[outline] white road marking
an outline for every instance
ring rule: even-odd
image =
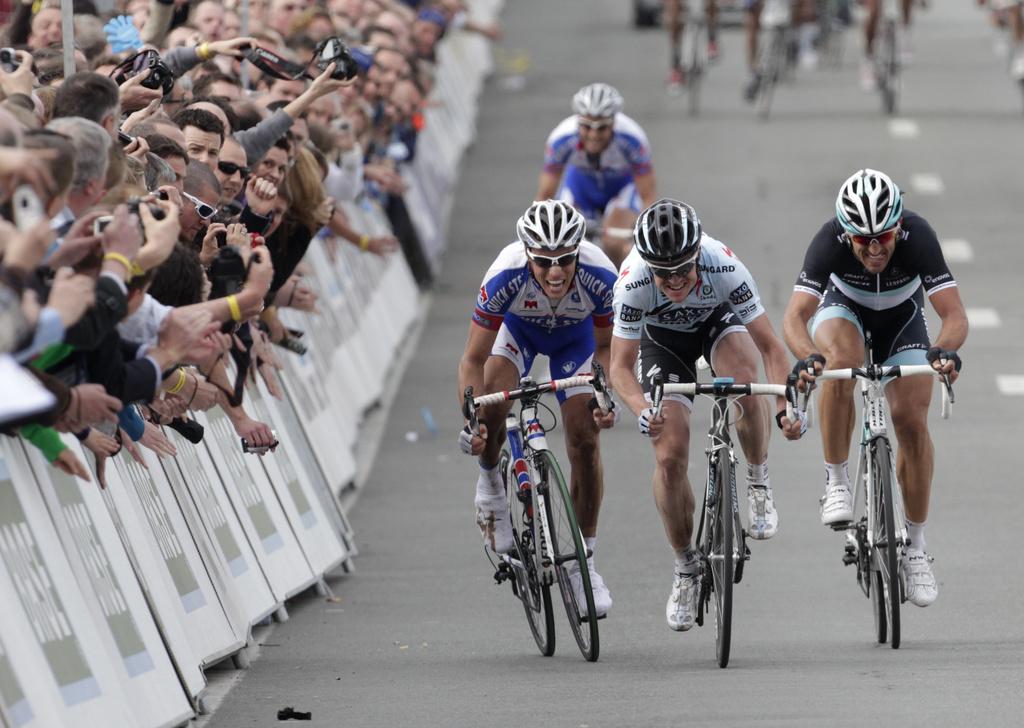
[[[895,138],[910,139],[918,137],[920,133],[920,127],[916,122],[910,119],[892,119],[889,123],[889,134]]]
[[[1024,395],[1024,376],[1018,375],[998,375],[996,378],[998,388],[1002,394],[1019,396]]]
[[[943,193],[945,189],[944,184],[940,176],[932,173],[917,173],[911,175],[910,180],[911,187],[916,193],[921,194],[937,195]]]
[[[967,240],[961,239],[948,239],[941,242],[942,251],[947,262],[956,263],[964,263],[973,261],[974,257],[973,248]]]
[[[1001,319],[998,312],[992,308],[967,308],[966,312],[969,322],[970,328],[997,328],[1001,326]]]

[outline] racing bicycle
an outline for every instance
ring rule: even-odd
[[[606,412],[612,406],[602,367],[594,361],[594,374],[536,383],[529,377],[522,378],[518,389],[473,397],[472,386],[465,390],[463,410],[472,432],[479,433],[476,408],[503,402],[520,402],[520,412],[511,411],[506,420],[507,448],[502,451],[499,463],[511,515],[514,546],[509,554],[496,554],[495,583],[511,582],[513,593],[522,603],[535,642],[544,656],[551,656],[555,649],[554,615],[552,610],[551,587],[557,583],[573,635],[584,658],[593,662],[599,657],[599,631],[587,561],[590,555],[579,527],[569,489],[554,454],[547,444],[545,427],[538,416],[542,395],[582,386],[593,386],[599,406]],[[585,604],[579,604],[568,573],[574,567],[578,569]]]
[[[664,394],[705,395],[713,401],[711,426],[708,431],[706,485],[696,536],[702,566],[696,623],[703,627],[705,613],[713,608],[716,628],[716,656],[719,667],[726,668],[730,658],[733,585],[741,581],[745,562],[751,557],[746,542],[747,534],[740,521],[736,484],[736,458],[730,432],[733,423],[731,413],[734,398],[752,395],[782,396],[787,398],[787,414],[792,420],[795,391],[791,385],[751,383],[735,383],[731,377],[717,377],[710,383],[665,384],[660,373],[652,379],[652,402],[656,417],[660,415]]]
[[[889,436],[887,403],[883,386],[892,378],[921,375],[939,376],[942,386],[942,418],[949,418],[954,397],[948,377],[935,371],[930,364],[886,366],[874,363],[871,351],[871,333],[865,331],[866,353],[864,367],[827,370],[816,376],[815,381],[859,379],[862,400],[861,431],[857,472],[855,480],[854,521],[834,524],[832,529],[847,532],[843,564],[856,566],[856,578],[862,592],[872,603],[876,639],[879,644],[889,643],[893,649],[898,649],[901,641],[900,605],[906,599],[899,576],[900,560],[908,541],[903,500],[896,473],[894,451]],[[811,414],[805,399],[804,408]]]

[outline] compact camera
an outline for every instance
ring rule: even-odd
[[[155,90],[162,90],[164,95],[170,94],[175,82],[175,78],[172,71],[164,62],[158,53],[152,50],[144,50],[129,58],[113,70],[110,76],[119,86],[135,76],[150,69],[150,75],[140,83],[143,87]]]
[[[278,442],[276,431],[272,430],[273,442],[269,445],[255,445],[249,444],[245,438],[241,438],[241,442],[242,452],[245,454],[255,454],[262,455],[269,451],[271,451],[279,445],[279,440]]]
[[[7,47],[5,48],[0,48],[0,66],[5,72],[10,73],[14,72],[20,65],[16,51],[12,48]]]
[[[94,223],[93,229],[94,235],[100,235],[106,227],[113,219],[113,215],[105,215],[96,219]],[[141,199],[137,197],[131,197],[126,202],[129,213],[138,215],[140,207],[143,203]],[[165,217],[165,211],[159,206],[149,203],[146,203],[154,219],[161,220]]]

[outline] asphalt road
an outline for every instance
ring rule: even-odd
[[[878,99],[857,89],[858,39],[849,33],[843,69],[800,73],[795,84],[779,88],[771,120],[760,123],[739,98],[743,74],[741,35],[723,33],[725,57],[706,79],[701,116],[687,118],[684,98],[667,97],[661,86],[668,57],[663,33],[630,29],[628,3],[611,0],[516,0],[506,4],[499,70],[481,99],[478,140],[465,159],[450,230],[450,246],[415,355],[399,387],[373,474],[351,515],[361,548],[354,574],[331,581],[340,601],[300,600],[210,722],[210,726],[271,726],[285,704],[313,712],[312,726],[506,726],[538,721],[572,727],[670,725],[1018,725],[1023,707],[1024,622],[1019,618],[1024,576],[1016,551],[1021,523],[1019,422],[1013,375],[1023,374],[1019,274],[1024,262],[1019,230],[1022,179],[1021,98],[993,50],[987,17],[970,3],[937,3],[918,18],[915,64],[907,69],[900,124],[881,116]],[[513,238],[515,220],[532,198],[546,134],[568,111],[572,92],[595,79],[615,84],[652,141],[659,192],[693,203],[710,233],[729,244],[753,271],[776,328],[807,243],[830,213],[839,183],[860,166],[885,169],[906,189],[906,205],[929,219],[945,242],[973,322],[952,420],[931,422],[938,463],[927,537],[940,587],[939,601],[927,610],[904,605],[902,649],[873,644],[871,607],[841,563],[842,537],[818,525],[817,501],[823,481],[818,433],[794,445],[775,438],[769,461],[782,523],[776,539],[752,543],[753,557],[736,592],[732,660],[727,671],[716,668],[712,626],[677,635],[663,621],[673,562],[650,494],[651,450],[628,419],[603,439],[606,488],[596,559],[616,603],[601,627],[601,660],[584,664],[561,617],[555,657],[541,658],[507,586],[494,587],[473,520],[475,465],[457,451],[456,369],[479,279],[499,248]],[[431,439],[419,413],[431,407],[443,432]],[[518,57],[530,60],[522,85],[506,76]],[[690,477],[700,482],[699,460]]]

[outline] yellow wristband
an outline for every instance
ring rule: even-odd
[[[183,368],[179,367],[177,370],[179,378],[178,379],[174,386],[166,391],[170,394],[176,394],[184,388],[187,378]]]
[[[368,250],[370,241],[370,237],[367,235],[362,235],[359,241],[359,245],[360,249],[364,251]]]
[[[111,261],[116,262],[124,266],[126,275],[130,279],[133,275],[133,264],[125,255],[114,252],[109,252],[104,254],[103,261]]]
[[[205,42],[201,44],[196,48],[197,56],[203,61],[209,60],[212,56],[212,54],[209,47],[209,43]]]
[[[231,316],[233,321],[237,322],[241,320],[242,316],[240,307],[237,301],[237,296],[233,294],[226,297]]]

